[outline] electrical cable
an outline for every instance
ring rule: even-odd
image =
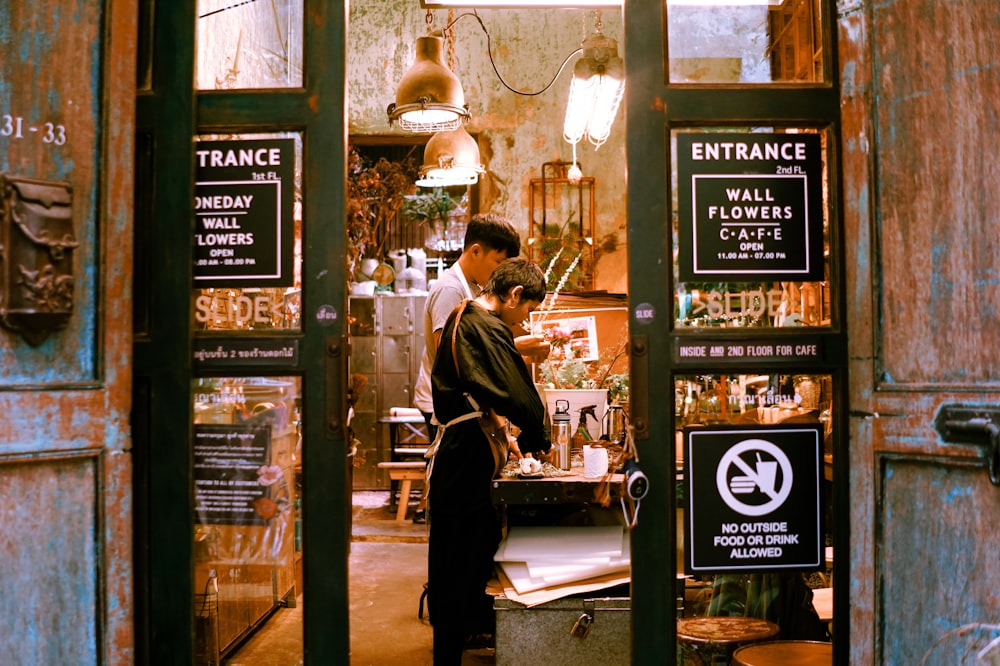
[[[487,51],[490,62],[497,77],[503,86],[513,93],[525,96],[537,96],[547,91],[554,83],[574,55],[582,53],[582,48],[578,48],[571,53],[564,59],[555,75],[552,78],[543,88],[535,92],[529,92],[517,90],[508,84],[500,73],[494,60],[492,52],[491,37],[485,25],[482,20],[475,11],[460,14],[443,29],[442,34],[451,29],[453,25],[466,16],[472,16],[477,20],[487,38]]]
[[[204,18],[233,9],[237,8],[244,5],[251,4],[257,0],[244,0],[243,2],[239,2],[236,4],[231,5],[207,12],[204,14],[198,16],[199,19]]]

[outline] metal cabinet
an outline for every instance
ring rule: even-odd
[[[377,468],[378,462],[390,460],[391,451],[388,428],[378,420],[388,414],[391,407],[411,407],[424,345],[422,317],[426,297],[422,295],[397,295],[393,293],[377,293],[373,296],[351,296],[349,300],[350,330],[350,371],[353,376],[362,375],[366,384],[356,397],[355,412],[351,427],[360,443],[355,454],[353,477],[353,490],[387,489],[390,483]]]

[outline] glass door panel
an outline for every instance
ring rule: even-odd
[[[833,318],[830,290],[830,226],[827,131],[804,128],[727,128],[678,129],[671,133],[674,248],[675,322],[676,329],[737,328],[830,328]]]
[[[199,136],[195,149],[196,171],[193,304],[196,330],[229,331],[295,331],[301,329],[302,204],[301,171],[302,139],[299,132],[205,136]]]
[[[194,574],[195,591],[196,663],[215,664],[278,606],[294,607],[301,603],[301,504],[299,491],[301,476],[301,380],[296,377],[255,377],[207,377],[192,381],[194,420],[193,482],[195,495]]]
[[[303,0],[269,0],[264,2],[229,0],[199,0],[197,6],[197,29],[196,90],[262,89],[267,88],[297,88],[302,86],[303,58]]]
[[[297,364],[301,330],[302,218],[302,135],[297,132],[198,135],[195,144],[195,180],[192,303],[196,368],[200,375],[193,380],[194,578],[195,663],[213,664],[233,653],[242,641],[278,609],[302,606],[302,377],[295,375],[259,375],[260,367],[293,369]],[[301,642],[301,622],[290,626]]]
[[[844,422],[833,397],[844,389],[837,356],[836,282],[831,280],[831,248],[838,246],[831,219],[829,158],[830,133],[826,128],[757,126],[687,127],[671,131],[674,334],[673,355],[677,549],[678,572],[687,576],[677,626],[678,662],[730,660],[732,647],[715,649],[702,640],[705,631],[760,631],[764,637],[828,642],[832,636],[832,554],[836,516],[832,509],[834,454],[844,437],[834,424]]]
[[[818,83],[824,82],[824,57],[821,0],[684,0],[668,2],[669,77],[671,83],[722,84]]]
[[[676,429],[677,505],[677,558],[680,570],[687,574],[678,627],[678,664],[697,658],[707,663],[731,658],[724,644],[692,640],[701,628],[714,625],[693,618],[741,617],[766,621],[759,628],[790,639],[828,641],[832,631],[833,516],[832,502],[835,425],[834,375],[786,371],[675,375],[674,420]]]

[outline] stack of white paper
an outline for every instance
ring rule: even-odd
[[[628,581],[630,561],[628,533],[620,526],[563,527],[549,526],[516,526],[510,528],[494,558],[501,569],[506,597],[532,605],[578,592],[606,587]]]

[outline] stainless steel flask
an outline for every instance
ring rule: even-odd
[[[556,466],[564,470],[571,470],[570,452],[571,448],[571,417],[569,411],[569,401],[560,399],[555,402],[556,410],[552,417],[551,441],[556,453]]]

